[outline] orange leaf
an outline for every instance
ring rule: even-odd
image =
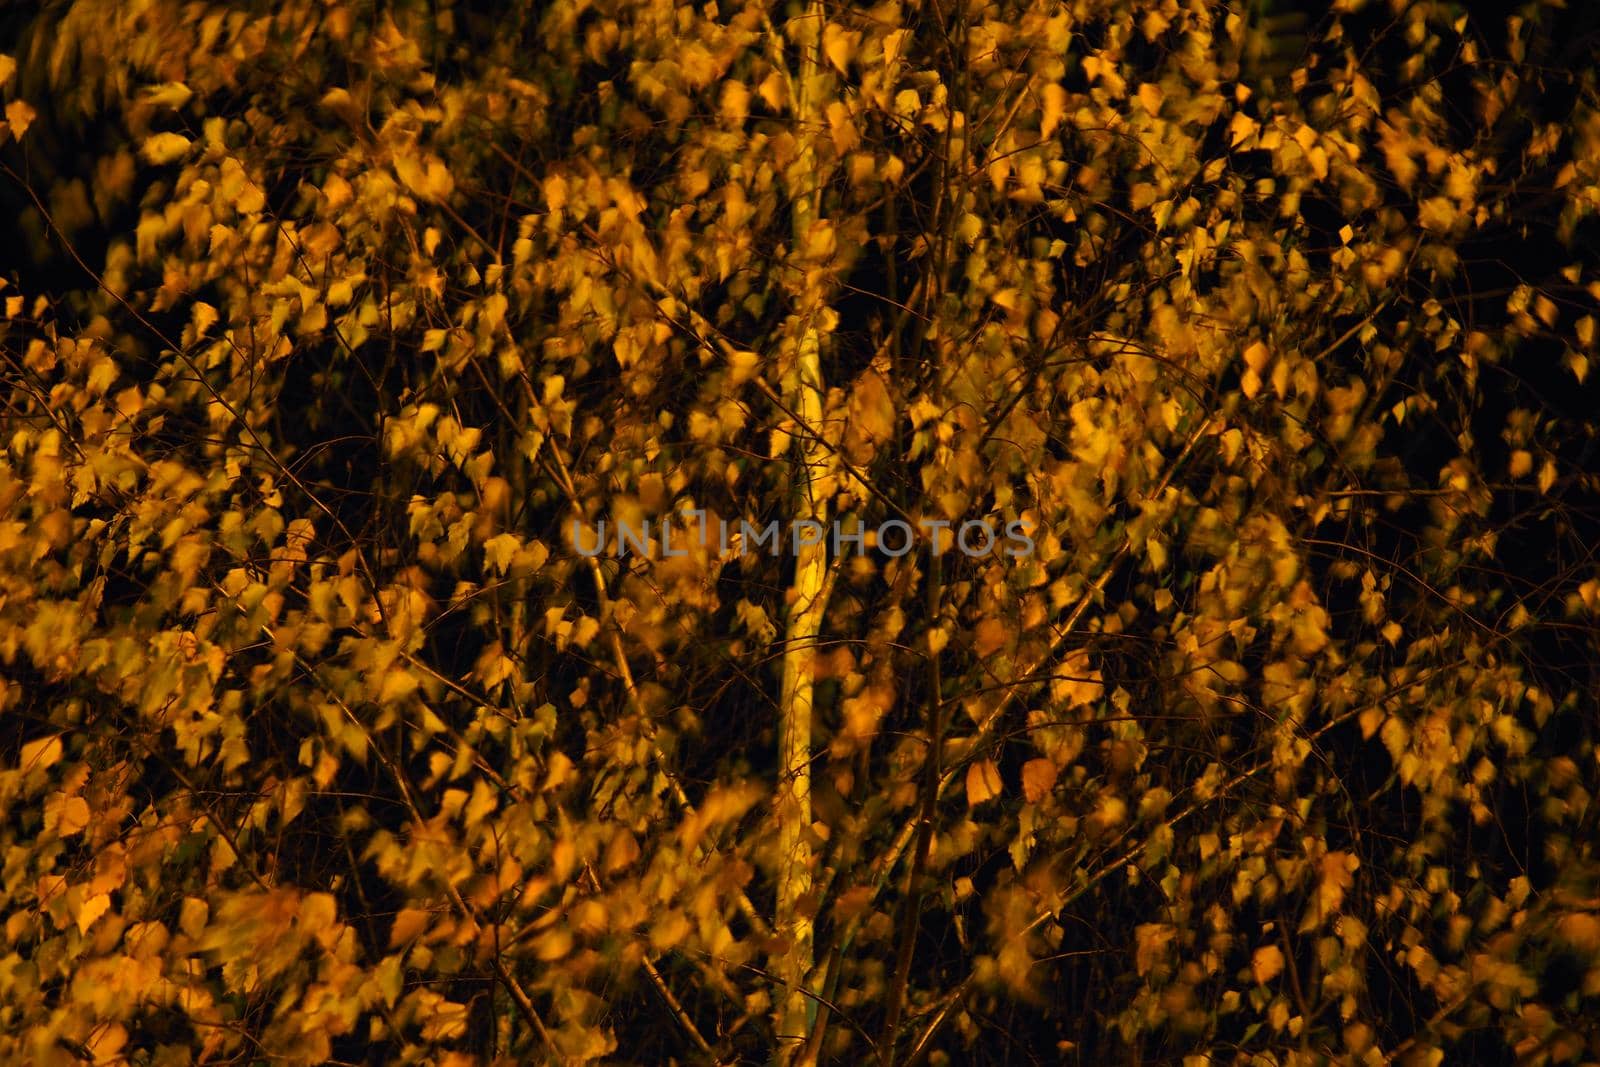
[[[966,777],[966,788],[969,807],[974,807],[1000,795],[1002,788],[1002,784],[997,765],[990,758],[974,762],[969,766]]]
[[[1283,969],[1285,961],[1282,951],[1275,945],[1269,945],[1255,951],[1251,963],[1252,974],[1256,982],[1263,985],[1275,978]]]
[[[1053,761],[1047,758],[1037,758],[1024,763],[1021,773],[1022,785],[1025,798],[1030,803],[1037,803],[1051,792],[1060,770]]]

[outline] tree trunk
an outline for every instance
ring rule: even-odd
[[[810,766],[816,642],[825,609],[826,535],[817,544],[798,546],[793,580],[787,596],[779,730],[781,777],[777,794],[780,856],[776,900],[775,931],[789,946],[776,972],[782,986],[777,989],[777,1063],[796,1063],[808,1035],[816,1006],[805,994],[813,960],[813,915],[808,899],[812,886]],[[820,320],[826,296],[802,281],[792,293],[798,329],[784,384],[785,404],[798,421],[789,443],[796,462],[794,524],[812,522],[826,530],[827,499],[823,491],[829,452],[817,435],[821,428],[823,388],[820,361]],[[812,92],[819,73],[817,58],[823,20],[821,4],[812,3],[808,9],[793,103],[801,151],[792,173],[793,244],[796,250],[805,250],[811,227],[821,222],[819,185],[813,137]]]

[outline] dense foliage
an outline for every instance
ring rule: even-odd
[[[0,210],[20,221],[0,299],[0,1060],[9,1063],[804,1063],[1600,1063],[1600,464],[1596,344],[1600,130],[1592,5],[1346,1],[1291,13],[1201,0],[887,0],[875,6],[670,0],[63,0],[0,15]],[[743,522],[877,528],[895,518],[917,530],[914,546],[747,543]],[[973,521],[1031,530],[1032,553],[958,551],[950,536]],[[606,527],[650,523],[652,545],[585,553]]]

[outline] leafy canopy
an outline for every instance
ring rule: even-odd
[[[1163,1063],[1599,1062],[1600,954],[1595,317],[1600,144],[1589,7],[1345,0],[1305,17],[1197,0],[888,0],[875,6],[597,0],[498,5],[446,0],[74,0],[5,16],[3,196],[22,233],[0,301],[0,856],[0,1060],[41,1064],[845,1061]],[[701,536],[692,510],[713,520],[923,523],[915,552],[771,554]],[[687,554],[576,552],[570,530],[669,522]],[[934,553],[964,521],[1027,524],[1033,555]]]

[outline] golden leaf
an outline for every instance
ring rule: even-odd
[[[80,933],[84,933],[110,908],[110,897],[108,893],[100,893],[87,898],[79,908],[75,917],[75,921]]]
[[[975,629],[973,646],[976,654],[981,657],[987,657],[1006,646],[1010,638],[1010,627],[1000,620],[992,617],[981,620]]]
[[[604,873],[611,874],[626,868],[639,858],[641,853],[636,840],[626,829],[619,829],[607,845],[604,861]]]
[[[757,375],[760,365],[760,356],[757,352],[740,350],[729,354],[730,378],[730,383],[735,385],[742,384],[752,379]]]
[[[183,934],[191,938],[198,938],[204,930],[209,917],[209,906],[205,900],[194,897],[186,897],[180,906],[179,927]]]
[[[1600,951],[1600,919],[1591,914],[1581,913],[1574,913],[1563,916],[1557,923],[1557,933],[1566,942],[1592,956]]]
[[[1540,493],[1545,495],[1553,485],[1557,476],[1557,472],[1554,460],[1547,458],[1540,468],[1536,481]]]
[[[1282,951],[1275,945],[1269,945],[1257,950],[1252,956],[1251,969],[1254,980],[1263,985],[1269,982],[1282,972],[1285,961]]]
[[[390,667],[383,675],[378,697],[378,703],[387,703],[399,700],[409,695],[418,688],[418,681],[412,673],[404,668]]]
[[[412,941],[426,929],[430,922],[431,915],[427,910],[415,908],[403,908],[396,916],[391,928],[390,939],[390,946],[398,946]]]
[[[1177,931],[1173,925],[1161,923],[1139,924],[1135,929],[1136,948],[1135,959],[1136,972],[1141,976],[1146,975],[1154,964],[1165,954],[1167,946],[1172,942]]]
[[[1246,365],[1253,371],[1258,373],[1264,369],[1270,361],[1271,355],[1270,350],[1262,342],[1256,341],[1247,347],[1243,355]]]
[[[687,918],[680,911],[673,909],[655,923],[650,932],[650,943],[658,952],[666,952],[680,944],[692,931],[692,927]]]
[[[1052,83],[1045,86],[1042,91],[1043,103],[1040,124],[1040,137],[1043,139],[1051,137],[1059,126],[1065,114],[1067,103],[1067,94],[1064,88],[1058,84]]]
[[[298,910],[297,925],[307,936],[314,936],[335,926],[337,915],[337,904],[335,898],[328,892],[315,892],[307,895],[301,902]]]
[[[1059,769],[1053,760],[1046,758],[1036,758],[1026,762],[1021,769],[1022,786],[1025,798],[1030,803],[1038,803],[1050,794],[1059,773]]]
[[[24,771],[39,769],[45,769],[53,765],[61,759],[63,752],[63,746],[59,735],[35,740],[22,745],[20,767]]]
[[[566,881],[571,875],[576,866],[578,858],[576,846],[570,837],[561,837],[554,843],[551,853],[551,872],[558,881]]]
[[[534,952],[537,959],[548,962],[563,958],[571,952],[574,944],[572,933],[565,926],[558,926],[540,935],[534,942]]]
[[[120,1023],[113,1022],[108,1025],[99,1026],[90,1034],[85,1046],[92,1055],[94,1062],[101,1063],[115,1062],[122,1059],[117,1055],[126,1044],[129,1036],[127,1029]]]
[[[163,84],[149,87],[141,93],[141,100],[156,107],[167,108],[180,108],[193,96],[192,90],[182,82],[168,82]]]
[[[822,49],[829,63],[841,72],[845,72],[858,47],[861,35],[857,32],[847,30],[835,23],[830,23],[823,29],[822,40]]]
[[[806,259],[819,262],[827,259],[833,255],[837,248],[837,235],[832,222],[826,219],[820,219],[812,222],[806,232],[802,254]]]
[[[203,301],[196,301],[191,311],[191,321],[194,328],[196,338],[204,337],[209,328],[218,320],[219,314],[215,307]]]
[[[757,88],[757,92],[762,98],[768,109],[774,112],[780,112],[787,99],[787,84],[775,70],[768,74]]]
[[[46,804],[45,812],[47,824],[53,820],[57,836],[64,838],[76,834],[83,830],[90,820],[90,810],[86,801],[80,796],[67,796],[57,791]]]
[[[453,179],[449,171],[439,158],[430,154],[418,155],[411,152],[403,152],[395,156],[394,163],[396,172],[406,187],[425,200],[438,201],[447,197],[453,189]]]
[[[37,114],[34,108],[25,101],[19,99],[7,103],[4,110],[6,118],[13,136],[19,141],[31,125]]]
[[[169,132],[162,132],[147,138],[140,147],[140,154],[149,162],[156,165],[162,165],[172,163],[184,157],[191,147],[191,142],[180,134]]]
[[[830,135],[836,152],[842,157],[860,144],[860,133],[855,124],[854,117],[849,106],[841,101],[833,101],[827,105],[826,112]]]
[[[720,101],[720,108],[723,119],[730,125],[741,125],[748,116],[750,93],[748,88],[741,80],[731,79],[723,83]]]
[[[484,542],[485,563],[497,574],[504,575],[507,571],[513,558],[521,546],[517,538],[509,533],[502,533]]]
[[[1255,121],[1241,112],[1236,112],[1230,122],[1228,129],[1231,148],[1238,148],[1256,135],[1259,130],[1259,126]]]
[[[998,768],[992,759],[984,759],[970,763],[966,776],[966,792],[969,807],[975,807],[1000,795],[1002,790],[1002,784]]]
[[[892,439],[896,415],[893,402],[884,380],[876,371],[869,369],[858,378],[850,398],[849,416],[851,430],[869,444],[881,443]]]

